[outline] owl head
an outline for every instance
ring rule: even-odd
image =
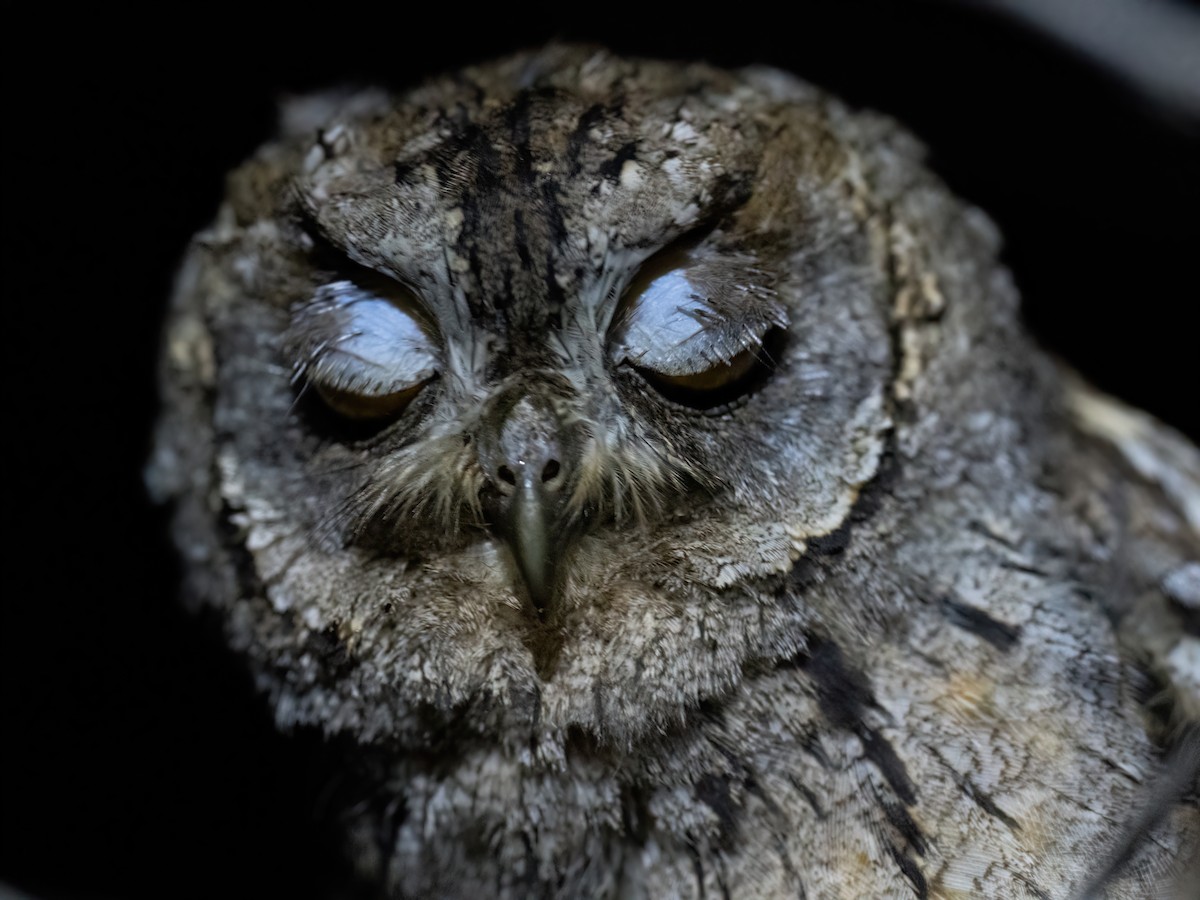
[[[919,150],[885,120],[848,114],[838,103],[781,73],[624,60],[590,48],[556,46],[439,78],[405,94],[329,94],[296,101],[285,111],[282,134],[234,174],[216,224],[196,240],[178,285],[163,355],[168,396],[151,482],[174,500],[192,595],[224,610],[233,642],[251,656],[282,720],[351,731],[362,740],[426,742],[434,721],[494,735],[586,731],[601,740],[629,741],[670,728],[755,666],[796,654],[818,609],[806,601],[795,566],[814,544],[844,530],[864,488],[878,474],[905,385],[904,324],[915,317],[921,277],[889,198],[903,189]]]

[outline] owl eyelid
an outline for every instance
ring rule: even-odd
[[[351,281],[343,280],[320,286],[312,299],[294,308],[291,325],[285,335],[285,347],[293,361],[296,377],[312,384],[335,410],[354,417],[369,417],[377,408],[381,416],[397,413],[416,395],[417,391],[437,374],[438,361],[435,343],[419,319],[391,300],[365,290]]]
[[[777,303],[764,301],[769,298],[747,294],[745,304],[731,304],[727,296],[716,299],[699,291],[688,278],[686,269],[680,266],[649,281],[623,308],[610,337],[610,351],[615,362],[625,362],[667,377],[695,376],[732,363],[744,354],[759,352],[769,330],[786,326],[786,319]]]

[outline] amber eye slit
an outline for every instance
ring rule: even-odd
[[[420,392],[424,384],[378,396],[368,396],[327,386],[315,381],[313,386],[322,400],[331,410],[348,419],[361,422],[394,418],[399,415]]]
[[[759,356],[756,348],[743,350],[727,362],[721,362],[706,370],[691,374],[669,375],[648,372],[651,378],[671,387],[694,391],[710,391],[727,387],[739,381],[749,374],[759,360]]]

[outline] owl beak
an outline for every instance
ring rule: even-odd
[[[542,486],[542,479],[532,466],[520,462],[516,474],[516,490],[510,500],[507,531],[517,566],[528,591],[531,602],[541,617],[545,615],[554,586],[557,555],[551,545],[551,509],[555,505]]]
[[[480,436],[480,464],[489,476],[490,488],[484,509],[495,534],[508,545],[533,611],[542,620],[549,618],[568,542],[565,513],[568,477],[574,456],[568,434],[546,390],[537,390],[538,383],[516,381],[497,396]]]
[[[569,539],[564,522],[561,468],[556,460],[539,459],[535,462],[517,460],[502,470],[501,477],[507,489],[500,500],[498,514],[493,521],[497,533],[508,545],[533,609],[538,618],[545,620],[549,615],[565,549]]]

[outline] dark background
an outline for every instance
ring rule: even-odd
[[[672,14],[644,4],[622,7],[497,6],[482,14],[450,3],[431,18],[365,20],[350,8],[326,7],[310,21],[258,26],[231,15],[164,25],[113,18],[55,23],[9,33],[9,43],[33,51],[34,64],[7,54],[3,258],[8,474],[4,520],[19,537],[4,572],[0,736],[0,880],[41,898],[324,896],[343,873],[332,843],[334,809],[348,790],[331,751],[313,734],[279,737],[241,668],[221,647],[215,623],[187,616],[173,601],[177,571],[165,534],[165,516],[146,501],[139,478],[155,408],[154,368],[157,338],[173,271],[189,237],[215,214],[225,172],[270,135],[276,97],[344,81],[409,83],[425,75],[555,37],[601,41],[623,51],[734,64],[764,62],[787,68],[859,105],[886,111],[908,124],[930,146],[930,162],[958,193],[990,211],[1007,237],[1006,257],[1025,296],[1027,320],[1043,341],[1107,389],[1199,437],[1196,310],[1200,233],[1200,129],[1195,118],[1157,106],[1110,74],[1018,25],[953,3],[845,0],[794,6],[798,24],[782,24],[760,3],[732,3],[717,17],[682,5]]]

